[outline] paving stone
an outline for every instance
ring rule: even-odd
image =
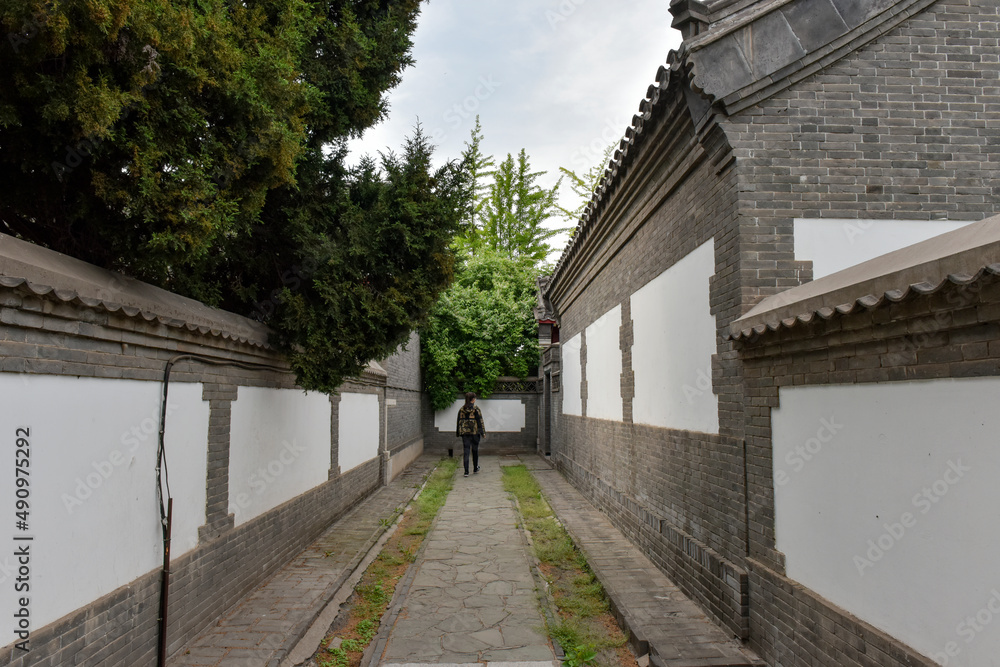
[[[335,523],[315,542],[244,599],[239,605],[168,659],[167,667],[267,667],[278,660],[291,649],[386,528],[380,520],[408,504],[417,491],[416,487],[435,466],[439,458],[426,455],[418,459],[388,486],[381,489],[354,508]]]
[[[499,459],[493,455],[480,458],[481,473],[468,478],[456,475],[455,484],[430,533],[416,563],[411,586],[401,603],[401,612],[393,621],[381,659],[382,665],[460,663],[481,663],[485,661],[541,661],[546,665],[553,665],[555,653],[548,638],[535,629],[545,626],[535,598],[530,560],[519,531],[517,517],[511,500],[503,489]],[[414,626],[428,617],[440,619],[422,640],[414,640]],[[429,633],[436,631],[440,648],[431,649]]]
[[[597,509],[592,505],[555,469],[539,467],[533,471],[549,504],[581,550],[604,587],[614,607],[621,611],[627,629],[633,637],[641,637],[648,641],[650,653],[663,667],[746,667],[763,664],[753,653],[728,636],[724,630],[712,622],[700,607],[690,600]]]

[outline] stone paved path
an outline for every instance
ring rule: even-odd
[[[666,667],[746,667],[766,664],[717,625],[671,581],[560,474],[541,459],[526,457],[525,461],[542,488],[542,492],[576,544],[580,547],[633,638],[632,644],[648,647],[651,664]]]
[[[437,463],[438,458],[424,455],[416,461],[390,485],[379,490],[332,525],[320,538],[211,627],[168,659],[167,667],[277,667],[290,651],[387,528],[381,521],[409,502],[426,476]]]
[[[556,656],[544,633],[527,548],[518,528],[512,503],[502,488],[501,463],[519,462],[485,455],[481,473],[463,479],[460,468],[456,474],[455,485],[424,544],[420,557],[403,580],[367,664],[400,667],[432,664],[461,666],[488,663],[488,667],[557,667]],[[300,662],[288,654],[333,597],[367,556],[385,529],[379,521],[407,503],[438,459],[426,455],[417,461],[393,483],[372,496],[338,521],[317,541],[218,622],[168,660],[168,667],[274,667]],[[717,626],[619,532],[612,524],[542,458],[523,456],[556,513],[585,554],[638,645],[649,649],[652,667],[742,667],[764,664]]]
[[[401,586],[410,585],[396,611],[387,640],[375,646],[380,665],[447,664],[467,665],[471,663],[556,665],[554,649],[544,633],[529,559],[511,501],[502,487],[500,459],[486,455],[480,460],[482,471],[465,479],[459,467],[453,489],[439,514],[416,563]]]

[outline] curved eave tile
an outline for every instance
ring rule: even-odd
[[[764,323],[742,329],[727,336],[729,340],[744,342],[757,342],[767,334],[811,324],[818,318],[828,321],[838,316],[845,317],[866,310],[874,310],[910,300],[931,296],[950,286],[963,287],[980,281],[987,276],[1000,276],[1000,263],[994,263],[984,267],[974,275],[964,274],[949,274],[942,280],[935,284],[926,282],[914,283],[901,290],[889,290],[878,296],[869,294],[858,298],[852,302],[832,307],[823,307],[781,319],[768,319]]]
[[[683,51],[670,50],[666,66],[661,64],[657,70],[654,83],[647,88],[646,97],[640,101],[639,113],[634,115],[622,138],[577,226],[573,236],[555,265],[550,286],[556,283],[563,268],[589,236],[591,229],[600,218],[601,212],[622,180],[627,174],[638,153],[641,142],[645,140],[644,130],[650,120],[662,112],[670,99],[669,89],[682,80],[688,67]]]
[[[15,289],[22,286],[33,295],[46,299],[72,305],[78,305],[89,309],[102,310],[111,314],[122,314],[131,319],[141,319],[146,322],[156,321],[165,326],[178,329],[183,328],[195,333],[249,345],[262,349],[272,349],[267,342],[207,326],[167,317],[135,307],[127,306],[110,301],[81,296],[73,290],[56,289],[50,286],[32,282],[26,279],[0,275],[0,287]]]

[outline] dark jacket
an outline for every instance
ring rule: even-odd
[[[482,414],[478,406],[465,404],[458,412],[457,423],[456,436],[469,435],[478,435],[482,436],[486,434]]]

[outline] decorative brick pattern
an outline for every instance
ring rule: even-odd
[[[238,388],[234,385],[205,384],[203,388],[203,400],[208,400],[210,407],[207,468],[206,525],[199,529],[199,541],[208,541],[218,537],[221,533],[234,527],[234,516],[229,513],[229,465],[231,410],[232,402],[237,399]]]

